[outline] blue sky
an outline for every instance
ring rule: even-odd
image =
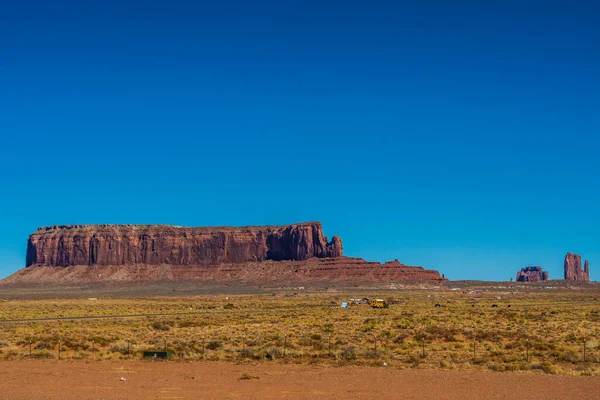
[[[561,278],[564,253],[575,252],[590,260],[593,279],[599,279],[600,257],[600,170],[597,159],[600,148],[600,8],[592,2],[513,1],[493,2],[297,2],[144,2],[22,2],[3,5],[0,27],[0,277],[24,267],[27,235],[42,225],[84,223],[166,223],[189,226],[282,224],[310,220],[322,221],[327,235],[341,235],[347,255],[382,261],[396,258],[407,264],[437,269],[452,279],[506,280],[526,265],[542,265],[553,278]]]

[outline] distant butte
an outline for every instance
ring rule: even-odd
[[[580,256],[576,254],[568,253],[565,257],[564,266],[564,279],[567,280],[580,281],[589,282],[589,263],[586,259],[583,270]]]
[[[215,227],[181,227],[165,225],[79,225],[43,227],[30,235],[27,248],[26,267],[5,279],[2,284],[39,283],[65,284],[76,282],[129,281],[199,279],[211,282],[273,283],[308,282],[351,282],[355,284],[402,281],[426,281],[439,282],[447,280],[436,271],[402,264],[396,260],[382,264],[343,256],[342,240],[335,235],[329,242],[318,221],[280,226]]]
[[[530,282],[545,281],[549,279],[548,271],[543,271],[541,266],[529,266],[524,268],[523,268],[517,273],[516,280],[518,282]]]

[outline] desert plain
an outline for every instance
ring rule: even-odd
[[[166,283],[153,286],[124,287],[34,288],[3,288],[0,296],[0,376],[4,386],[0,398],[250,398],[463,398],[466,393],[477,393],[470,398],[512,398],[522,390],[524,398],[596,398],[600,391],[600,291],[597,284],[589,283],[575,285],[555,280],[536,284],[453,282],[437,285],[401,285],[391,288],[287,287],[233,289]],[[379,310],[356,301],[372,297],[385,299],[388,306]],[[145,358],[143,353],[168,352],[168,359]],[[348,308],[341,308],[342,302],[349,302]]]

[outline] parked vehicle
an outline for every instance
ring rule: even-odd
[[[385,300],[381,299],[371,299],[369,303],[371,307],[376,308],[384,308],[386,307],[386,303]]]

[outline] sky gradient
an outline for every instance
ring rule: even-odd
[[[600,7],[592,2],[514,1],[492,2],[329,2],[325,1],[245,2],[161,2],[143,1],[24,2],[2,5],[0,25],[0,278],[24,267],[27,236],[41,225],[90,223],[159,223],[194,226],[283,224],[319,220],[328,236],[340,235],[346,255],[381,261],[392,259],[439,270],[451,279],[507,280],[526,265],[541,265],[554,278],[562,278],[563,255],[572,251],[591,261],[591,280],[600,280],[600,169],[597,159],[600,149]]]

